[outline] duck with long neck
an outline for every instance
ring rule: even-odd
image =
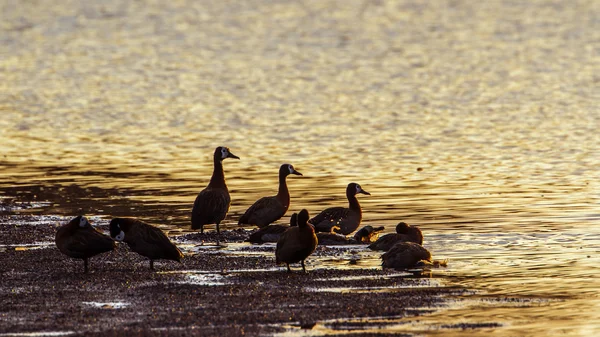
[[[220,242],[220,232],[219,227],[220,223],[225,217],[229,209],[231,200],[230,195],[225,180],[222,162],[224,159],[231,158],[240,159],[239,157],[230,152],[229,148],[225,147],[216,147],[214,154],[214,167],[211,179],[207,187],[199,193],[194,203],[191,217],[192,229],[199,229],[203,234],[204,225],[209,224],[216,224],[217,238],[217,246]]]
[[[338,233],[345,235],[349,234],[356,230],[362,221],[362,210],[356,196],[358,193],[370,195],[370,193],[362,189],[360,185],[356,183],[351,183],[347,185],[346,194],[349,204],[349,208],[339,207],[334,207],[326,209],[310,220],[310,223],[314,225],[316,232],[332,232],[333,229]],[[334,228],[334,226],[340,227],[338,229]]]
[[[263,197],[258,200],[250,207],[246,211],[240,218],[238,224],[241,225],[248,224],[257,226],[263,228],[283,217],[289,208],[290,202],[290,196],[286,180],[287,176],[291,174],[303,176],[301,172],[296,171],[291,164],[284,164],[280,166],[279,173],[279,189],[276,196]]]

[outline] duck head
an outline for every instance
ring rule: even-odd
[[[309,213],[306,209],[302,209],[299,213],[297,217],[297,223],[299,227],[306,226],[309,219]]]
[[[404,222],[401,222],[397,224],[396,228],[396,232],[399,234],[409,234],[410,230],[410,226]]]
[[[118,241],[123,241],[125,237],[125,233],[123,231],[120,226],[120,219],[118,218],[114,218],[110,223],[110,236],[114,239]]]
[[[89,223],[89,222],[85,216],[79,215],[71,220],[68,224],[73,225],[83,228],[89,225],[91,226]]]
[[[365,236],[367,236],[371,234],[375,231],[374,227],[370,225],[366,225],[360,230],[364,232],[362,234]]]
[[[359,184],[355,183],[349,183],[347,187],[347,195],[355,195],[360,193],[363,194],[367,195],[371,195],[371,194],[363,189],[362,188]]]
[[[297,219],[298,214],[297,213],[293,213],[290,218],[290,227],[295,226],[299,225],[298,224]]]
[[[227,158],[234,158],[239,160],[240,158],[232,153],[231,152],[228,147],[227,147],[220,146],[215,149],[214,158],[217,160],[222,161]]]
[[[303,174],[298,171],[294,169],[293,165],[289,164],[282,164],[280,167],[280,175],[282,175],[286,176],[290,174],[298,175],[302,176]]]

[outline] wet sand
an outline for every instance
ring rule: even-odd
[[[0,290],[0,333],[60,332],[81,335],[123,336],[256,335],[298,331],[311,328],[319,322],[341,333],[356,330],[362,323],[341,323],[331,320],[361,317],[411,317],[415,319],[444,305],[446,297],[463,293],[462,289],[430,286],[427,278],[412,277],[406,273],[377,269],[357,269],[349,270],[324,268],[307,259],[308,274],[301,273],[299,266],[293,266],[294,272],[288,274],[283,267],[274,268],[273,245],[253,246],[249,244],[243,250],[254,254],[228,254],[209,245],[214,233],[182,235],[174,238],[187,254],[182,264],[168,261],[155,263],[156,271],[151,271],[146,260],[120,244],[115,251],[91,258],[90,274],[83,274],[83,262],[62,255],[53,243],[57,219],[23,215],[0,217],[0,240],[2,260]],[[242,243],[246,229],[224,231],[224,236],[229,244]],[[319,247],[315,256],[331,254],[349,254],[343,250]],[[107,233],[107,225],[103,224],[96,227]]]

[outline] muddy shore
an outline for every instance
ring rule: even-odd
[[[186,254],[183,264],[158,261],[155,272],[148,269],[148,261],[119,244],[118,250],[91,258],[91,273],[83,274],[83,261],[69,258],[60,253],[53,243],[57,224],[67,218],[18,215],[0,216],[1,275],[0,332],[6,334],[41,332],[59,332],[70,335],[126,336],[257,335],[308,331],[316,326],[336,332],[360,331],[361,323],[343,321],[360,317],[416,317],[445,306],[445,298],[463,293],[463,289],[438,286],[425,276],[416,277],[404,272],[374,268],[329,268],[319,265],[319,258],[337,256],[342,264],[357,264],[356,259],[347,259],[365,247],[341,249],[322,247],[307,262],[308,274],[301,273],[296,265],[292,274],[274,265],[273,245],[254,246],[243,242],[247,229],[228,230],[224,234],[229,246],[237,249],[218,249],[210,246],[213,233],[172,236]],[[99,230],[107,231],[106,221],[97,221]]]

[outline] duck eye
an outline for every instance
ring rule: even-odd
[[[226,158],[228,154],[228,152],[226,148],[222,148],[221,150],[222,154],[222,158]]]
[[[81,217],[79,225],[80,227],[84,227],[86,225],[87,221],[86,217]]]
[[[360,186],[361,185],[356,185],[356,191],[359,192],[362,190]]]
[[[294,171],[294,167],[292,165],[288,165],[289,171],[291,173],[295,172]]]

